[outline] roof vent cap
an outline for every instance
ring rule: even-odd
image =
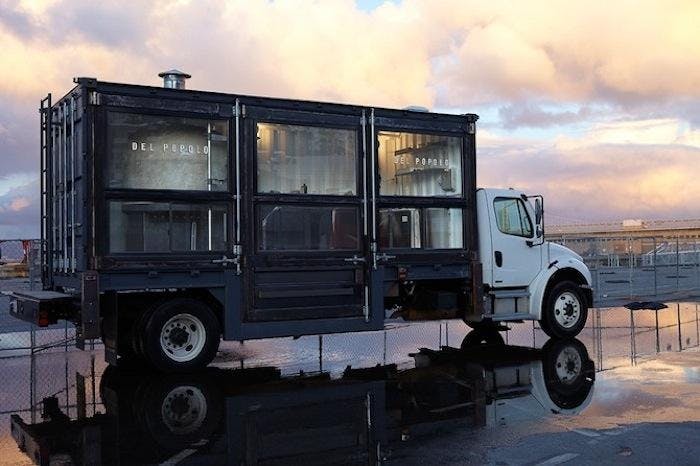
[[[431,111],[427,108],[427,107],[415,105],[411,105],[404,108],[404,110],[414,112],[418,112],[427,113]]]
[[[164,82],[164,87],[174,89],[186,89],[186,80],[192,77],[191,75],[176,69],[173,69],[159,73],[159,77],[163,78]]]

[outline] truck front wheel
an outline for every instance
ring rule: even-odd
[[[569,338],[577,336],[585,325],[587,318],[588,306],[585,297],[577,284],[571,281],[562,281],[553,286],[545,298],[540,322],[540,326],[547,335],[554,338]]]
[[[179,372],[202,368],[211,362],[215,356],[220,342],[220,327],[214,312],[203,302],[188,298],[177,298],[165,302],[153,309],[143,327],[141,342],[144,354],[151,364],[159,369],[170,372]]]

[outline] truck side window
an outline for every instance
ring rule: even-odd
[[[109,201],[109,237],[110,253],[154,253],[220,251],[225,250],[226,240],[226,207],[222,204],[193,204],[143,201]]]
[[[228,191],[228,122],[224,120],[211,120],[195,118],[109,112],[107,116],[107,164],[106,189],[131,189],[180,190],[210,191]]]
[[[378,160],[380,179],[380,194],[384,196],[449,197],[462,197],[462,161],[461,138],[448,136],[416,133],[385,131],[378,131]]]
[[[300,251],[348,250],[359,250],[359,234],[358,209],[354,207],[341,207],[282,205],[261,205],[258,211],[260,229],[258,233],[258,249],[264,251],[281,251],[285,250]]]
[[[497,225],[499,230],[506,234],[527,237],[532,237],[533,230],[532,223],[522,200],[518,198],[496,198],[494,201],[494,206]]]
[[[384,249],[459,249],[463,248],[463,235],[462,208],[423,208],[423,209],[404,207],[402,208],[385,208],[379,209],[379,248]],[[423,233],[421,233],[421,222],[423,222]]]
[[[355,130],[316,127],[297,125],[257,123],[257,193],[307,194],[328,195],[355,195],[357,191],[357,134]]]
[[[462,209],[458,208],[427,208],[424,210],[425,226],[425,248],[430,249],[459,249],[463,248],[463,234]]]
[[[380,248],[385,249],[421,248],[420,223],[420,210],[413,208],[388,208],[386,209],[379,209],[379,244]]]

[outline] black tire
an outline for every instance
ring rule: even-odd
[[[204,368],[212,361],[215,356],[219,346],[221,335],[219,322],[211,308],[201,301],[188,298],[174,298],[154,307],[146,319],[142,329],[140,346],[145,357],[156,369],[166,372],[183,372]]]
[[[473,330],[465,336],[461,344],[461,349],[473,348],[474,347],[486,345],[493,346],[502,346],[506,344],[502,336],[496,328],[492,328],[485,327],[483,328]]]
[[[542,329],[547,335],[553,338],[572,338],[579,334],[585,326],[588,312],[588,303],[578,284],[571,281],[562,281],[553,286],[545,296],[541,319],[539,322]]]

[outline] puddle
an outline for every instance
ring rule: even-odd
[[[680,463],[694,462],[700,452],[696,440],[700,434],[700,321],[696,304],[676,304],[659,311],[615,309],[593,310],[579,340],[550,340],[532,323],[515,324],[497,340],[481,344],[463,323],[455,321],[392,325],[382,332],[225,343],[211,368],[195,374],[164,375],[140,368],[106,367],[101,350],[58,352],[2,359],[0,370],[0,464],[268,464],[464,464],[613,463],[627,457],[657,463],[673,458]],[[660,441],[666,442],[654,453]]]

